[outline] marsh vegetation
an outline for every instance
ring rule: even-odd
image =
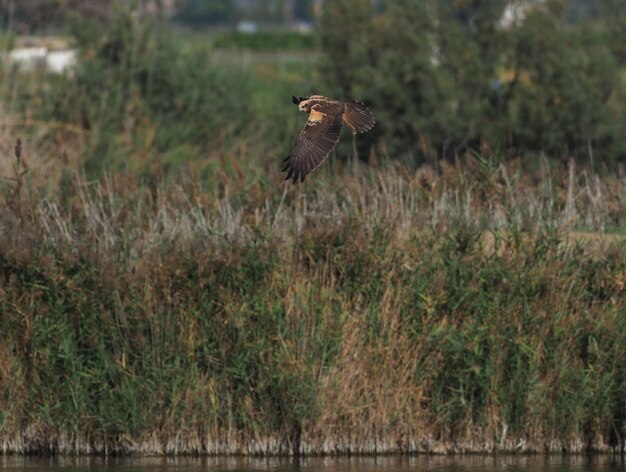
[[[412,96],[428,63],[391,65],[393,57],[369,55],[371,71],[386,66],[406,101],[387,104],[381,81],[366,89],[364,71],[353,77],[338,62],[335,76],[327,73],[336,39],[322,29],[322,53],[294,61],[261,54],[245,64],[207,48],[205,39],[140,22],[123,13],[108,23],[81,24],[75,30],[80,60],[72,75],[56,76],[3,68],[0,95],[0,451],[10,452],[204,454],[341,454],[399,452],[495,452],[623,450],[624,445],[626,382],[626,169],[615,126],[623,122],[623,79],[615,79],[597,111],[605,122],[586,123],[575,109],[554,116],[591,133],[562,139],[556,131],[533,138],[548,128],[502,118],[500,131],[489,127],[494,115],[426,114],[429,97]],[[319,82],[336,91],[349,90],[369,102],[382,123],[372,140],[341,144],[324,167],[303,185],[284,188],[278,165],[303,123],[289,97],[317,89]],[[533,94],[549,93],[531,75],[515,87],[526,91],[510,111],[546,102]],[[402,126],[409,110],[419,116],[418,130]],[[471,89],[476,85],[433,65],[437,71]],[[515,124],[510,148],[496,136]],[[397,11],[387,20],[371,11],[372,22],[399,21]],[[472,132],[443,146],[437,139]],[[374,39],[397,41],[390,28]],[[469,114],[470,95],[455,98]]]

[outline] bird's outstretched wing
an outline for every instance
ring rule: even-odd
[[[294,184],[300,179],[302,183],[306,176],[322,164],[338,142],[342,126],[343,108],[333,114],[312,110],[305,126],[298,137],[290,154],[283,160],[284,166],[282,171],[287,171],[287,176],[285,180],[291,179]]]
[[[345,108],[343,118],[347,125],[351,128],[353,133],[357,132],[362,133],[368,131],[374,126],[375,122],[374,116],[367,106],[358,101],[354,100],[354,101],[345,103]]]

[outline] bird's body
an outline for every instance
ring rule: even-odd
[[[357,101],[345,102],[330,99],[320,95],[314,95],[307,98],[292,98],[293,103],[298,105],[300,110],[309,113],[309,117],[305,126],[298,137],[291,152],[284,161],[285,165],[282,170],[287,172],[286,180],[291,180],[295,184],[299,179],[302,183],[306,176],[320,166],[338,143],[343,122],[355,133],[361,133],[369,130],[374,126],[375,122],[373,115],[365,105]]]

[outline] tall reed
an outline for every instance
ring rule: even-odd
[[[123,171],[90,182],[72,165],[50,175],[33,165],[43,157],[24,139],[18,165],[12,132],[3,130],[3,169],[29,165],[1,183],[0,229],[0,447],[3,452],[205,454],[342,454],[346,453],[601,450],[623,448],[625,423],[626,255],[624,248],[625,174],[599,176],[578,168],[560,169],[544,163],[536,174],[523,171],[520,161],[506,163],[469,157],[451,165],[413,170],[383,159],[370,166],[332,162],[303,186],[289,187],[283,200],[279,174],[257,181],[269,161],[242,160],[237,169],[197,172],[191,167],[147,182]]]

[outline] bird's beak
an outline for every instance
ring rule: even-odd
[[[297,105],[299,104],[301,100],[294,96],[292,96],[292,102]]]

